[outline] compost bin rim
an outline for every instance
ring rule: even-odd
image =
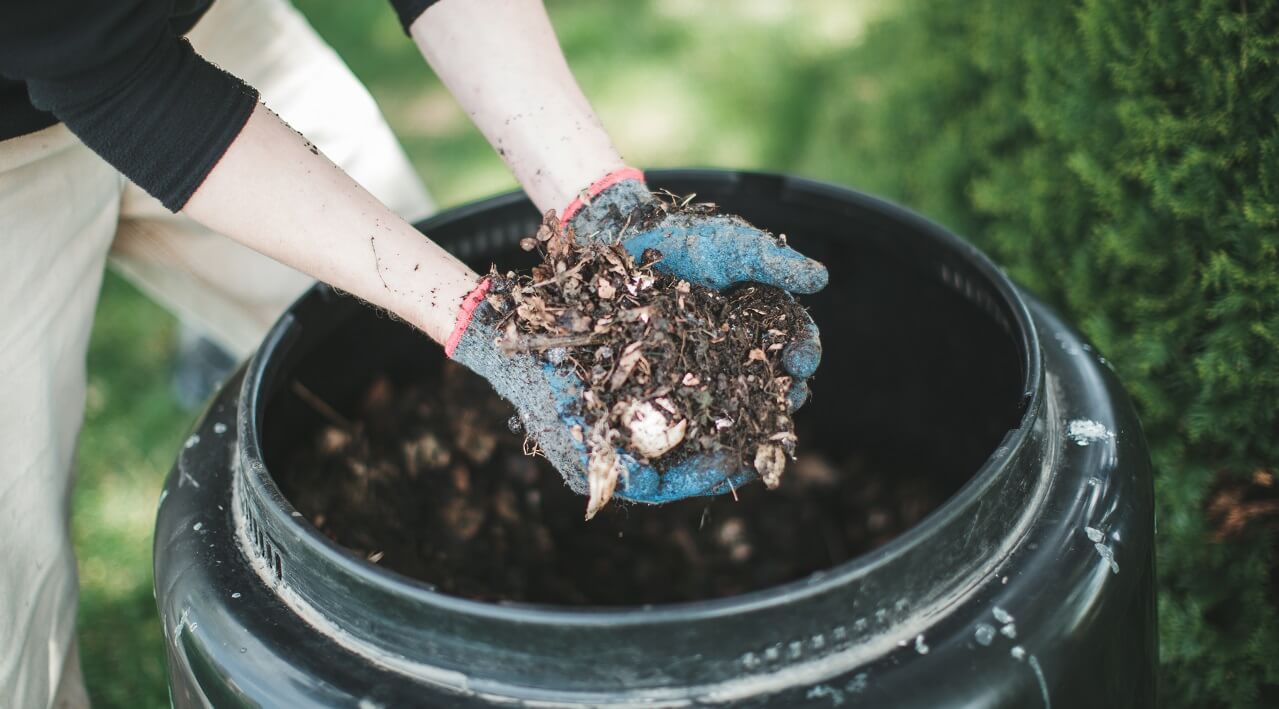
[[[467,615],[482,620],[589,627],[684,622],[740,614],[793,603],[843,586],[927,541],[930,532],[965,512],[993,485],[1031,437],[1034,422],[1041,416],[1043,397],[1043,357],[1035,321],[1015,284],[979,250],[949,230],[894,203],[835,184],[777,174],[701,168],[647,172],[651,181],[713,179],[732,183],[759,179],[779,184],[783,203],[809,196],[831,197],[904,224],[918,238],[930,240],[967,262],[1001,298],[1014,318],[1023,374],[1022,411],[1017,423],[961,488],[909,529],[876,549],[800,579],[728,597],[671,603],[622,606],[570,606],[530,603],[478,601],[446,594],[429,584],[360,559],[319,532],[312,524],[297,524],[301,516],[277,486],[264,461],[261,444],[264,392],[269,391],[274,366],[297,338],[301,325],[290,312],[277,322],[248,363],[239,398],[239,461],[236,483],[260,503],[259,509],[281,528],[290,528],[327,562],[391,595],[402,596],[445,612]],[[527,201],[521,192],[509,192],[440,212],[416,226],[426,233],[439,224]],[[341,318],[329,316],[324,325],[333,328]],[[352,300],[339,301],[353,310],[358,307]],[[441,242],[450,249],[459,245],[454,240]],[[315,286],[322,293],[334,291],[322,284]]]

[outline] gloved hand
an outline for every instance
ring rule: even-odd
[[[755,282],[777,287],[789,293],[812,294],[826,287],[829,273],[822,263],[809,259],[766,232],[752,226],[737,216],[666,211],[648,189],[641,170],[627,167],[609,174],[588,188],[566,208],[561,219],[572,227],[578,239],[621,243],[638,262],[646,249],[658,249],[663,257],[653,267],[694,284],[720,290],[741,282]],[[806,324],[807,335],[788,346],[783,353],[783,365],[794,381],[788,396],[793,412],[809,398],[808,380],[820,364],[821,348],[818,329],[810,317]]]
[[[572,372],[558,367],[539,353],[505,353],[497,344],[499,315],[485,300],[491,283],[487,278],[464,300],[454,331],[445,346],[446,355],[487,379],[500,395],[514,405],[528,435],[574,491],[604,502],[612,495],[639,502],[662,503],[694,496],[719,494],[746,483],[757,474],[720,455],[693,456],[659,474],[652,466],[640,464],[633,455],[620,448],[615,448],[612,475],[589,477],[590,446],[603,443],[591,439],[591,432],[583,419],[574,412],[583,384]],[[588,507],[588,520],[601,504]]]

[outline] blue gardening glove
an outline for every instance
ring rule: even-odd
[[[614,495],[627,500],[656,504],[695,496],[720,494],[749,481],[757,475],[721,454],[690,457],[660,474],[653,466],[641,464],[632,454],[599,438],[573,410],[579,399],[583,383],[567,368],[556,367],[554,349],[545,356],[535,353],[505,353],[497,343],[500,315],[484,300],[491,283],[487,278],[465,299],[456,328],[445,349],[448,356],[488,380],[497,392],[515,407],[525,430],[574,491],[589,496],[587,516],[588,520]]]
[[[649,191],[638,168],[623,168],[598,181],[565,209],[564,218],[579,240],[596,240],[622,244],[637,261],[642,261],[645,250],[654,249],[662,253],[654,268],[695,284],[721,290],[742,282],[755,282],[777,287],[789,293],[810,294],[823,289],[829,280],[827,270],[821,263],[808,258],[737,216],[668,211]],[[798,409],[809,397],[808,381],[820,363],[822,349],[816,324],[808,317],[805,337],[799,338],[783,352],[783,366],[795,380],[788,395],[792,410]]]

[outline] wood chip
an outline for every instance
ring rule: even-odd
[[[661,410],[651,402],[643,401],[627,401],[619,404],[621,424],[630,435],[630,447],[642,457],[650,460],[659,458],[677,446],[683,441],[689,423],[684,417],[674,421],[675,417]]]
[[[606,426],[597,425],[592,430],[588,447],[587,477],[589,498],[585,515],[585,520],[589,521],[606,505],[613,495],[618,479],[623,471],[622,465],[611,442],[605,432]]]

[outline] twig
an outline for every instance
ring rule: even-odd
[[[315,394],[299,381],[295,379],[291,384],[292,392],[332,423],[349,432],[353,432],[357,429],[356,425],[344,417],[331,406]]]
[[[571,268],[567,269],[561,273],[559,273],[549,279],[531,284],[527,287],[532,288],[540,288],[549,285],[559,283],[562,279],[571,274],[575,274],[580,271],[583,267],[589,263],[588,261],[582,261]]]

